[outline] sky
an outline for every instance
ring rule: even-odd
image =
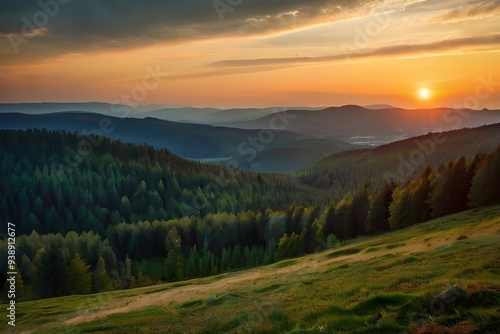
[[[462,107],[500,109],[500,0],[472,1],[438,0],[190,0],[39,0],[3,0],[0,4],[0,103],[31,102],[79,102],[94,101],[129,104],[159,104],[223,108],[254,107],[326,106],[387,104],[405,108]]]

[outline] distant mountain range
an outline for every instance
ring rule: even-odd
[[[99,124],[105,117],[115,130],[104,134],[112,138],[134,143],[146,143],[159,148],[164,148],[181,157],[223,164],[232,161],[242,168],[274,172],[290,171],[302,168],[328,155],[357,148],[378,146],[430,133],[500,123],[500,110],[457,110],[446,108],[408,110],[386,105],[375,105],[363,107],[354,105],[326,108],[302,108],[226,109],[180,107],[164,105],[142,105],[134,107],[95,102],[91,103],[50,103],[0,104],[0,129],[13,129],[44,128],[49,130],[88,131],[99,129]]]
[[[457,110],[445,108],[414,110],[409,110],[391,107],[375,110],[353,105],[348,105],[340,107],[334,107],[321,110],[305,110],[285,111],[293,118],[286,130],[306,135],[322,138],[333,138],[355,144],[376,146],[432,132],[450,131],[455,129],[476,127],[500,122],[500,110],[485,110],[481,111],[469,110]],[[273,116],[268,115],[257,120],[225,123],[225,125],[239,128],[250,129],[268,128]]]
[[[37,128],[41,129],[74,131],[83,133],[88,132],[102,134],[111,138],[133,143],[146,143],[158,148],[165,148],[180,157],[230,165],[253,170],[277,172],[291,171],[305,166],[329,154],[355,148],[357,147],[334,139],[323,139],[306,136],[287,131],[276,131],[246,130],[208,125],[181,123],[171,122],[149,117],[144,119],[112,117],[91,112],[79,112],[74,111],[43,114],[0,113],[0,129],[19,129],[23,130]]]
[[[162,105],[137,105],[135,106],[119,105],[97,102],[90,102],[86,103],[22,103],[0,104],[0,113],[11,113],[13,112],[31,114],[39,114],[59,112],[87,112],[98,113],[103,115],[123,118],[124,117],[142,118],[151,117],[169,121],[188,123],[215,125],[220,125],[228,122],[247,121],[256,119],[287,110],[318,110],[324,108],[292,107],[274,107],[258,109],[254,108],[220,109]]]
[[[457,110],[444,108],[408,110],[382,104],[366,106],[347,105],[339,107],[321,108],[313,108],[295,107],[254,109],[256,108],[228,109],[181,107],[162,105],[141,105],[133,107],[103,103],[30,103],[26,104],[0,104],[0,113],[16,112],[30,114],[40,114],[58,112],[90,112],[119,118],[130,117],[142,119],[150,117],[173,122],[212,125],[243,129],[269,129],[273,127],[272,119],[280,115],[288,115],[290,121],[285,130],[312,137],[334,139],[358,145],[376,146],[432,132],[448,131],[467,127],[471,128],[500,122],[500,110]]]

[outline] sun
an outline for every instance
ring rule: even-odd
[[[418,90],[418,95],[419,99],[423,100],[427,100],[431,98],[432,97],[432,93],[430,89],[426,88],[422,88]]]

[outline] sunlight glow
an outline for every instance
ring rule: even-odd
[[[421,88],[420,90],[419,88],[418,95],[419,99],[424,100],[429,100],[427,99],[431,98],[432,94],[431,90],[427,88]]]

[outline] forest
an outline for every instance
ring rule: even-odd
[[[353,189],[332,197],[331,189],[320,189],[300,182],[302,178],[292,174],[257,173],[181,159],[165,150],[159,150],[147,145],[129,144],[93,135],[83,136],[75,133],[40,130],[0,131],[0,195],[0,210],[5,216],[5,223],[15,223],[17,230],[16,242],[18,271],[18,289],[24,300],[131,288],[154,284],[160,281],[175,281],[257,266],[333,247],[347,239],[399,229],[438,217],[472,208],[500,204],[500,146],[486,154],[480,153],[441,163],[438,167],[427,165],[420,174],[404,182],[386,182],[376,186],[360,178]],[[6,238],[0,240],[0,260],[7,260]],[[5,278],[7,268],[2,268],[0,275]]]

